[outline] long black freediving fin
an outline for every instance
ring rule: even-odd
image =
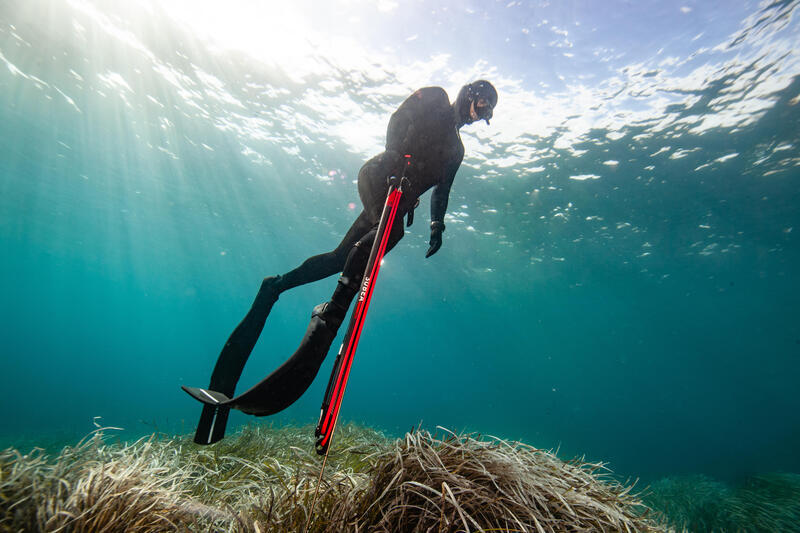
[[[230,336],[220,354],[213,370],[208,388],[227,397],[233,396],[244,367],[263,329],[267,317],[279,294],[280,277],[268,277],[263,280],[258,293],[249,311]],[[225,433],[230,407],[222,405],[205,405],[203,409],[195,433],[194,442],[205,445],[214,443],[222,439]]]
[[[328,325],[319,314],[321,305],[315,309],[305,335],[297,351],[279,367],[260,382],[245,392],[233,398],[223,391],[182,386],[182,389],[195,399],[205,404],[204,413],[208,410],[216,413],[216,417],[207,422],[208,443],[215,442],[224,436],[224,427],[221,432],[216,427],[224,416],[226,421],[230,409],[236,409],[245,413],[257,416],[265,416],[277,413],[290,406],[305,392],[314,380],[336,334],[338,326]]]

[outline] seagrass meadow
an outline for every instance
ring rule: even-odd
[[[0,0],[0,451],[0,531],[200,531],[431,531],[800,533],[800,393],[800,0],[292,0]],[[438,156],[465,153],[447,194],[425,192],[402,238],[383,258],[346,382],[334,381],[340,417],[323,477],[312,438],[348,317],[328,350],[313,354],[318,374],[303,366],[304,393],[291,372],[279,373],[289,385],[261,391],[286,408],[263,419],[232,411],[224,440],[206,447],[192,442],[203,407],[180,388],[209,388],[218,357],[253,305],[265,281],[271,286],[311,257],[336,249],[362,212],[359,169],[386,150],[388,124],[398,108],[412,95],[438,95],[439,112],[420,116],[406,138],[434,165],[413,168],[409,192],[450,179],[436,174]],[[233,393],[243,393],[284,365],[302,344],[314,307],[331,300],[339,277],[337,273],[284,291],[274,303]],[[498,93],[492,116],[452,130],[442,89],[451,103],[475,80],[488,80]],[[442,246],[427,258],[434,229]],[[255,319],[242,328],[255,341]]]
[[[582,531],[613,532],[767,532],[796,530],[800,509],[800,476],[789,474],[757,475],[736,488],[703,476],[664,478],[646,487],[616,478],[606,465],[578,459],[563,461],[550,451],[492,437],[452,433],[440,427],[436,435],[423,430],[410,432],[400,439],[391,439],[372,429],[349,424],[341,428],[325,474],[319,479],[321,459],[312,452],[312,427],[247,426],[224,442],[208,447],[197,446],[188,437],[155,435],[130,443],[114,442],[113,429],[99,429],[81,442],[50,456],[39,448],[24,454],[11,448],[0,453],[0,531],[59,532],[142,532],[209,531],[229,532],[300,531],[327,532],[366,531],[406,532],[441,531],[569,532]]]
[[[311,506],[321,460],[307,451],[312,445],[311,428],[249,427],[222,444],[203,449],[186,438],[155,436],[129,444],[110,444],[101,429],[75,447],[67,447],[52,459],[37,450],[24,455],[13,449],[0,454],[0,528],[4,531],[94,531],[98,532],[215,531],[305,531],[325,532],[364,531],[537,531],[554,532],[589,531],[669,531],[647,518],[648,509],[630,487],[614,480],[602,464],[560,460],[552,453],[501,439],[454,434],[441,429],[439,436],[418,430],[394,441],[368,428],[347,425],[337,434],[339,451],[331,455],[328,473],[323,477],[312,515]]]

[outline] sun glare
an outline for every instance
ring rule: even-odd
[[[189,28],[199,39],[204,40],[223,50],[238,50],[266,63],[280,68],[294,78],[301,78],[314,71],[316,64],[313,45],[314,31],[309,27],[307,18],[288,2],[263,3],[244,0],[232,0],[222,3],[211,0],[161,0],[160,6],[168,15]]]

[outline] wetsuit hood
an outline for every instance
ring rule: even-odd
[[[484,119],[488,125],[490,117],[492,119],[493,109],[497,103],[498,95],[496,90],[492,84],[485,80],[478,80],[462,87],[458,94],[454,106],[459,126],[475,122],[470,115],[470,110],[473,102],[483,99],[488,102],[489,106],[485,113],[479,114],[478,119]]]

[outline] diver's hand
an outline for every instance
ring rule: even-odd
[[[444,222],[439,221],[431,221],[431,227],[430,246],[427,252],[425,257],[428,258],[437,252],[440,248],[442,244],[442,234],[445,228]]]

